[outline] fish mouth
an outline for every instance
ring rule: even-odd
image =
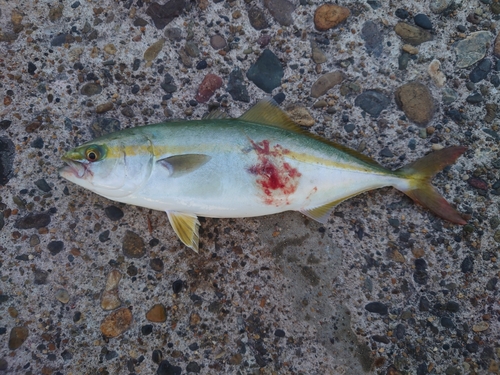
[[[70,177],[83,178],[88,169],[86,167],[84,163],[74,161],[70,159],[63,157],[62,159],[66,164],[66,165],[60,168],[59,171],[59,175],[65,178]]]

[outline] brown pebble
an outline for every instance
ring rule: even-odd
[[[122,244],[122,250],[125,257],[132,258],[140,258],[145,255],[146,251],[144,242],[142,238],[134,232],[127,230]]]
[[[227,44],[226,40],[221,35],[217,34],[215,35],[213,35],[210,39],[210,43],[213,48],[217,50],[224,48]]]
[[[62,4],[57,4],[59,5],[50,7],[49,14],[48,16],[50,21],[54,22],[58,20],[62,17],[64,8],[64,5]]]
[[[8,345],[8,346],[10,350],[15,350],[19,348],[25,341],[30,333],[26,327],[15,327],[11,330],[9,338]]]
[[[199,315],[196,313],[192,313],[190,317],[190,325],[193,326],[194,326],[200,323],[201,319]]]
[[[117,308],[121,305],[121,301],[119,298],[118,290],[118,286],[122,276],[121,272],[117,270],[112,270],[108,275],[106,282],[105,288],[102,294],[101,299],[101,306],[103,310],[113,310]]]
[[[240,365],[242,361],[243,358],[241,354],[239,353],[232,355],[230,359],[229,358],[229,363],[232,365]]]
[[[297,104],[292,104],[286,108],[286,111],[292,120],[299,125],[304,126],[310,127],[314,125],[315,121],[309,112],[304,106]]]
[[[100,328],[102,333],[106,337],[111,338],[116,337],[120,335],[129,329],[131,325],[133,317],[131,311],[127,308],[122,308],[113,312],[106,317],[101,324]]]
[[[423,126],[427,125],[431,120],[435,111],[435,107],[434,100],[427,86],[418,82],[410,82],[399,87],[395,93],[395,99],[399,108],[403,110],[407,117],[416,124]]]
[[[348,8],[340,6],[333,4],[323,4],[317,8],[314,17],[314,23],[317,30],[321,31],[325,31],[337,26],[348,18],[350,14],[350,12]]]
[[[98,113],[98,114],[107,112],[113,109],[113,103],[111,102],[108,102],[101,104],[96,107],[96,113]]]
[[[327,73],[318,78],[311,88],[311,92],[310,94],[312,98],[317,98],[325,94],[325,93],[336,85],[340,84],[344,80],[343,74],[339,71]]]
[[[164,45],[165,41],[163,38],[154,43],[148,48],[146,50],[144,53],[144,59],[148,62],[150,62],[154,60],[162,49]]]
[[[207,74],[199,86],[197,96],[196,94],[196,99],[199,103],[203,103],[207,102],[214,93],[218,89],[222,86],[222,79],[218,76],[214,74]]]
[[[416,46],[428,41],[432,40],[432,35],[427,31],[419,27],[408,24],[404,22],[399,22],[394,28],[397,35],[401,37],[404,42]]]
[[[146,319],[152,322],[159,323],[165,322],[166,320],[166,309],[164,305],[162,304],[155,304],[146,314]]]
[[[500,33],[499,33],[496,38],[494,44],[493,52],[495,56],[500,58]]]
[[[425,250],[421,248],[415,248],[413,249],[412,250],[412,254],[413,254],[415,258],[422,258],[425,254]]]

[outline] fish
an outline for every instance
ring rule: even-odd
[[[383,167],[371,158],[349,148],[306,131],[299,126],[269,97],[259,101],[239,118],[229,118],[224,112],[216,111],[199,120],[166,122],[125,129],[105,135],[67,151],[61,159],[66,163],[59,171],[60,177],[111,200],[165,212],[174,231],[182,243],[198,253],[199,247],[199,217],[228,218],[253,217],[274,214],[286,211],[297,211],[321,223],[326,223],[335,206],[347,199],[373,189],[392,186],[445,220],[462,226],[467,222],[458,211],[452,207],[430,182],[435,174],[456,161],[468,148],[461,146],[453,146],[433,152],[395,171]]]

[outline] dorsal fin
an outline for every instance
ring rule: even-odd
[[[238,118],[241,120],[276,127],[290,131],[312,138],[316,140],[334,147],[339,150],[356,158],[370,165],[383,168],[383,167],[374,160],[367,156],[347,147],[328,140],[304,130],[297,125],[284,111],[279,108],[277,103],[272,98],[268,97],[260,100],[250,109]]]
[[[227,113],[220,110],[220,109],[217,109],[213,110],[202,117],[202,120],[215,119],[228,119],[229,117]]]

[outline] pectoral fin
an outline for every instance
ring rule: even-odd
[[[202,154],[186,154],[182,155],[177,155],[158,160],[157,163],[168,170],[171,177],[179,177],[186,174],[194,171],[202,166],[208,162],[211,158],[210,156]]]
[[[200,224],[196,215],[192,214],[184,213],[173,211],[166,211],[169,220],[172,227],[179,238],[185,245],[192,249],[196,252],[198,252],[199,240],[199,232],[198,232]]]

